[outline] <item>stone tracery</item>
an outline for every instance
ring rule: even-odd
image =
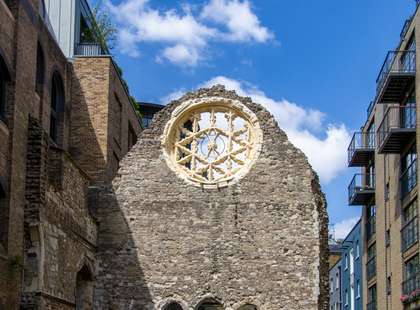
[[[176,119],[170,134],[172,141],[169,146],[170,157],[176,169],[190,180],[200,184],[209,185],[214,185],[228,182],[246,172],[244,168],[248,167],[255,156],[259,143],[259,127],[258,122],[245,112],[228,104],[220,103],[202,105],[188,110]]]

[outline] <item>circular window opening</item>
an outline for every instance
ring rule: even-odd
[[[169,124],[165,141],[170,166],[184,178],[200,186],[215,187],[228,185],[233,181],[239,179],[247,173],[258,154],[261,143],[261,131],[256,116],[240,103],[230,104],[223,102],[212,102],[195,106],[191,106],[180,113]]]

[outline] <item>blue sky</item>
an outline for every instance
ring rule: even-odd
[[[362,126],[366,119],[366,110],[375,93],[375,81],[387,51],[396,48],[404,21],[414,12],[415,0],[356,0],[348,1],[326,0],[188,0],[182,1],[164,0],[109,0],[108,5],[114,22],[119,30],[117,43],[113,53],[122,69],[131,91],[138,100],[161,103],[176,97],[184,91],[220,82],[244,95],[249,95],[270,109],[295,145],[299,146],[308,156],[311,162],[320,175],[324,191],[327,195],[330,223],[337,223],[337,235],[342,236],[360,214],[361,208],[347,206],[347,186],[356,171],[345,167],[349,135]]]

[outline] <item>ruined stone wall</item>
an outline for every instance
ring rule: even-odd
[[[246,303],[252,303],[260,309],[328,309],[328,279],[327,216],[324,199],[315,175],[302,152],[288,142],[286,135],[279,129],[275,120],[263,107],[218,86],[189,94],[170,104],[156,116],[152,125],[142,133],[139,141],[122,161],[119,173],[111,188],[102,189],[95,202],[99,220],[98,241],[98,255],[99,269],[95,303],[96,309],[159,309],[170,300],[176,300],[186,309],[193,309],[207,296],[221,302],[226,309],[235,309]],[[161,135],[175,108],[184,100],[214,96],[239,100],[257,116],[263,133],[262,151],[248,174],[231,186],[215,189],[206,189],[191,185],[175,174],[167,165],[161,143]]]
[[[27,205],[25,211],[25,246],[25,262],[23,306],[28,308],[35,307],[42,309],[62,309],[75,306],[76,275],[83,266],[89,266],[93,275],[95,261],[94,256],[96,237],[96,225],[89,212],[87,204],[87,192],[89,180],[85,174],[74,164],[69,156],[61,149],[49,144],[49,138],[36,119],[30,119],[28,147]],[[59,303],[61,306],[52,306]]]

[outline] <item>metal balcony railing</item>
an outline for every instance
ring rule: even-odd
[[[375,277],[376,275],[376,256],[375,256],[368,261],[366,265],[366,273],[367,279],[368,281]]]
[[[417,242],[419,237],[418,224],[418,217],[416,216],[407,223],[404,226],[401,231],[401,243],[402,251],[405,251]]]
[[[348,165],[351,167],[362,166],[366,166],[373,157],[375,150],[375,133],[369,132],[355,132],[348,148]]]
[[[414,80],[416,68],[416,52],[409,50],[401,50],[397,51],[390,51],[387,55],[376,81],[377,85],[377,95],[376,102],[392,103],[399,102],[400,97],[405,92],[409,82]]]
[[[412,17],[408,19],[407,19],[404,24],[400,34],[400,38],[401,40],[404,39],[405,36],[410,26],[412,21]]]
[[[348,187],[348,191],[349,205],[366,205],[375,195],[375,174],[355,174],[353,178]]]
[[[403,280],[402,286],[404,296],[405,295],[410,295],[410,294],[418,289],[420,289],[420,272],[417,272],[416,274],[409,278],[404,281]]]
[[[417,183],[417,160],[414,160],[406,170],[402,173],[400,178],[401,190],[401,197],[402,199],[416,187]]]
[[[416,126],[416,104],[409,104],[411,105],[390,107],[386,111],[384,116],[377,131],[377,144],[379,153],[399,153],[407,141],[411,137],[415,134]]]
[[[366,305],[366,309],[369,310],[377,310],[377,302],[375,301],[371,301],[373,302],[370,302]]]
[[[367,118],[369,118],[375,106],[375,101],[371,101],[367,109]]]
[[[80,56],[99,56],[108,55],[109,53],[103,49],[101,45],[98,43],[78,43],[76,47],[75,55]]]

